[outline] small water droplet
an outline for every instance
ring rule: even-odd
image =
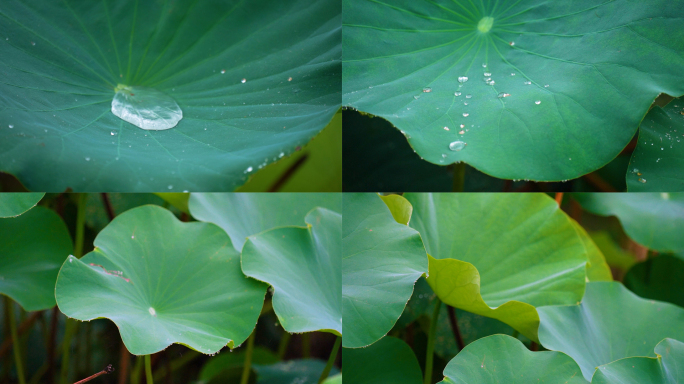
[[[11,129],[12,129],[15,127],[11,124],[7,126]]]
[[[469,115],[469,113],[465,112],[461,115],[463,115],[463,117],[468,117]]]
[[[246,83],[247,79],[245,78],[244,77],[241,81],[241,83]]]
[[[502,98],[509,97],[510,95],[510,94],[503,92],[502,92],[498,94],[498,98]]]
[[[465,97],[468,99],[472,98],[472,95],[471,94],[467,94]]]
[[[510,42],[509,43],[510,46],[514,46],[515,44],[516,43],[512,41]]]
[[[131,239],[135,239],[135,236],[133,235],[132,234]]]
[[[466,126],[464,124],[460,124],[460,128],[464,128]]]
[[[87,161],[90,161],[90,157],[85,157],[86,162]]]
[[[463,135],[465,132],[466,131],[463,130],[459,131],[459,134]]]
[[[36,44],[36,43],[32,41],[31,44],[33,46],[37,45]]]
[[[292,77],[290,77],[289,76],[288,81],[292,81]]]
[[[642,178],[640,178],[637,180],[641,183],[646,183],[646,179]]]
[[[449,145],[449,149],[453,151],[460,151],[463,149],[464,149],[467,144],[465,142],[458,140],[460,141],[455,141],[450,143]]]
[[[169,190],[173,189],[173,186],[172,185],[168,185],[167,187]]]
[[[531,81],[525,81],[524,84],[526,85],[530,85],[531,83]]]
[[[221,74],[225,74],[226,70],[225,72],[225,69],[222,69],[221,72]]]
[[[154,308],[150,307],[148,310],[148,311],[151,315],[156,317],[156,312]]]
[[[284,157],[285,153],[284,155],[284,152],[281,152],[278,157],[280,158]]]
[[[496,84],[495,83],[495,82],[496,81],[492,80],[487,84],[492,85]]]
[[[549,87],[549,84],[547,84],[543,86],[546,88]]]
[[[249,166],[245,171],[244,173],[248,173],[253,171],[253,167],[251,166]]]
[[[416,95],[412,97],[414,97],[414,99],[416,99],[416,100],[420,98],[420,95]]]
[[[459,92],[455,92],[454,94],[455,96],[459,96],[463,93]]]
[[[482,65],[483,68],[486,68],[487,66],[486,62],[485,64],[484,62]]]
[[[469,102],[464,102],[464,106],[465,104],[467,107],[468,103]]]
[[[510,76],[515,76],[516,74],[515,73],[511,73]]]
[[[493,75],[489,72],[485,72],[484,75],[486,77],[490,77]]]
[[[538,105],[542,103],[541,102],[540,100],[536,100],[538,101],[534,101],[536,102],[534,103]]]
[[[460,83],[464,83],[468,81],[468,77],[464,76],[460,76],[459,78],[458,76],[458,82]]]
[[[424,89],[423,87],[423,92],[426,93],[428,93],[432,91],[433,90],[429,87],[425,87]]]
[[[637,168],[633,168],[632,173],[639,173],[639,169]]]
[[[449,129],[446,125],[443,129],[447,131],[449,131]]]
[[[118,134],[116,133],[118,132],[112,131],[111,130],[110,135],[114,136]]]

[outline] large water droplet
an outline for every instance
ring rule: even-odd
[[[161,92],[151,88],[132,86],[131,87],[119,84],[115,90],[116,91],[111,108],[112,113],[123,120],[146,130],[163,130],[172,128],[176,126],[183,116],[182,111],[176,102],[169,96]]]
[[[467,144],[465,142],[458,140],[460,141],[455,141],[450,143],[449,145],[449,149],[453,151],[459,151],[463,149],[464,149]]]
[[[464,83],[468,81],[468,77],[464,76],[460,76],[459,78],[458,76],[458,82],[460,83]]]
[[[534,103],[538,105],[542,103],[541,102],[540,100],[536,100],[538,101],[534,101],[536,102]]]

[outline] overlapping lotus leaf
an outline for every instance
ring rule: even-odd
[[[327,331],[342,337],[341,267],[342,215],[323,208],[316,208],[305,217],[307,227],[284,227],[276,228],[250,236],[244,246],[241,254],[243,271],[246,275],[269,284],[273,287],[273,308],[284,330],[291,333],[299,333],[317,331]]]
[[[619,282],[589,282],[587,286],[586,292],[581,304],[570,306],[552,306],[537,308],[540,318],[539,339],[545,348],[566,353],[578,363],[586,380],[590,381],[596,367],[624,358],[638,356],[654,356],[653,349],[664,338],[684,339],[684,309],[672,304],[640,298],[628,290]]]
[[[196,222],[183,223],[167,210],[157,206],[148,205],[132,209],[119,215],[99,233],[94,242],[95,250],[78,259],[72,256],[64,262],[57,279],[55,294],[59,308],[67,316],[84,321],[100,318],[108,318],[116,324],[126,347],[132,354],[141,355],[156,353],[177,342],[205,354],[213,354],[225,346],[233,348],[243,343],[252,332],[261,311],[267,285],[243,275],[240,266],[240,257],[225,232],[213,224]]]
[[[343,195],[343,229],[342,294],[344,325],[343,346],[349,348],[365,347],[375,342],[387,334],[400,316],[411,295],[415,281],[428,270],[426,254],[419,233],[406,225],[396,222],[390,210],[377,194],[354,194],[348,193]]]
[[[530,339],[536,340],[539,320],[535,307],[546,305],[579,303],[583,294],[586,274],[587,250],[571,219],[561,211],[554,200],[543,194],[508,195],[479,193],[475,194],[406,194],[413,207],[413,216],[410,225],[420,232],[430,257],[428,282],[440,299],[451,306],[481,315],[495,318],[511,326]]]

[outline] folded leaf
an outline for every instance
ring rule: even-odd
[[[684,367],[681,366],[681,362],[684,361],[684,343],[673,339],[666,338],[655,347],[655,353],[659,358],[637,357],[622,359],[609,364],[598,367],[592,379],[592,384],[609,384],[613,383],[628,384],[677,384],[684,381]]]

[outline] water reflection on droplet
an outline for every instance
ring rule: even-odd
[[[646,183],[646,179],[642,178],[640,178],[637,180],[641,183]]]
[[[530,85],[531,83],[531,81],[525,81],[524,84],[526,85]]]
[[[428,93],[432,91],[433,90],[429,87],[425,87],[424,89],[423,87],[423,92],[426,93]]]
[[[11,129],[15,128],[14,127],[14,125],[11,124],[7,126],[10,128]]]
[[[449,145],[449,149],[453,151],[460,151],[465,148],[466,144],[465,142],[458,140],[460,141],[455,141],[450,143]]]
[[[489,72],[485,72],[484,75],[485,77],[489,77],[493,75]]]
[[[463,117],[468,117],[469,115],[469,113],[465,112],[461,115],[463,115]]]
[[[459,92],[455,92],[454,94],[455,96],[459,96],[463,93]]]
[[[444,128],[444,130],[449,131],[449,129],[446,125]]]
[[[247,79],[246,81],[246,78],[243,78],[241,81],[241,83],[246,83]]]
[[[464,83],[468,81],[468,77],[464,76],[460,76],[459,78],[458,76],[458,82],[460,83]]]
[[[540,100],[536,100],[538,101],[534,101],[536,102],[534,103],[538,105],[542,103],[541,102]]]
[[[472,95],[471,94],[467,94],[466,97],[468,99],[472,98]]]
[[[503,92],[502,92],[498,94],[498,98],[502,98],[509,97],[510,95],[510,94]]]

